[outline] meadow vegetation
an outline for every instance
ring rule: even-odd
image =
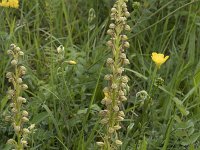
[[[123,31],[119,20],[113,23],[112,15],[112,9],[116,1],[110,0],[36,0],[29,1],[21,0],[14,6],[14,1],[9,5],[3,0],[5,7],[0,3],[0,150],[10,150],[13,144],[17,145],[16,150],[28,149],[33,150],[112,150],[116,149],[125,150],[200,150],[200,24],[200,0],[129,0],[127,4],[127,9],[130,14],[122,24],[130,25],[130,31],[125,33],[126,37],[122,36]],[[117,67],[118,72],[108,65],[108,58],[113,58],[115,62],[110,63]],[[113,113],[102,122],[102,114],[105,119],[105,109]],[[121,96],[126,96],[123,103],[114,100]],[[116,36],[107,31],[116,27]],[[122,10],[120,5],[127,0],[118,0],[120,6],[115,8]],[[117,90],[110,91],[104,87],[116,89],[120,86],[124,87]],[[104,98],[111,98],[111,107]],[[122,71],[126,78],[122,85]],[[123,63],[117,64],[122,58],[123,54]],[[117,121],[111,117],[118,117]],[[122,52],[122,47],[127,49]],[[117,46],[118,52],[114,51]],[[110,37],[113,41],[109,43]],[[20,60],[18,65],[18,56]],[[112,42],[117,39],[117,42]]]

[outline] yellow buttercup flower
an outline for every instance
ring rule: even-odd
[[[0,6],[5,7],[9,7],[9,2],[7,0],[3,0],[0,4]]]
[[[19,6],[19,1],[17,0],[3,0],[0,4],[0,6],[5,7],[18,8]]]
[[[75,61],[71,60],[67,62],[69,63],[68,64],[72,65],[76,65],[78,63]]]
[[[164,58],[164,54],[153,52],[151,57],[152,59],[155,63],[158,69],[159,68],[160,68],[161,65],[166,62],[166,61],[169,57],[170,56],[165,56]]]
[[[68,61],[64,61],[64,63],[66,63],[70,65],[76,65],[78,63],[76,61],[70,60]]]
[[[19,1],[17,0],[9,0],[10,7],[14,8],[18,8],[19,6]]]

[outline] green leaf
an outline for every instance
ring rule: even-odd
[[[190,120],[186,121],[188,122],[183,122],[179,123],[175,126],[178,126],[175,128],[180,129],[187,129],[191,127],[194,127],[194,123]]]
[[[180,138],[185,137],[187,136],[187,132],[183,130],[179,130],[175,131],[175,133],[176,137]]]
[[[200,70],[198,70],[194,77],[194,82],[195,86],[198,86],[200,83]]]
[[[2,111],[6,105],[8,101],[8,99],[6,95],[1,101],[0,110]]]
[[[173,100],[176,104],[177,109],[178,108],[182,115],[187,116],[189,114],[189,110],[188,112],[184,106],[183,107],[183,102],[176,97],[174,97]]]
[[[93,104],[91,107],[92,110],[94,111],[98,111],[98,113],[101,109],[97,104]]]
[[[182,105],[182,101],[180,100],[176,97],[174,97],[173,100],[176,104],[177,105]]]
[[[193,27],[190,33],[189,44],[188,45],[189,51],[188,52],[189,58],[189,62],[194,63],[195,59],[195,55],[196,43],[196,29],[197,28]]]
[[[58,125],[58,122],[54,116],[52,112],[47,105],[43,104],[43,107],[47,112],[51,119],[52,120],[57,132],[59,138],[62,142],[62,135]]]
[[[200,132],[196,133],[195,133],[189,137],[185,138],[181,143],[181,145],[186,146],[192,144],[193,144],[197,141],[200,136]]]
[[[144,136],[143,140],[140,146],[139,150],[147,150],[147,146],[148,144],[146,140],[145,136]]]
[[[182,105],[176,105],[179,110],[182,114],[182,115],[187,116],[189,114],[189,110],[188,112],[185,107]]]
[[[35,114],[32,120],[31,123],[36,124],[37,124],[46,119],[49,115],[47,112],[42,112],[36,115]]]
[[[135,124],[134,123],[130,123],[128,127],[127,128],[127,132],[130,132],[134,126]]]
[[[88,109],[89,108],[85,108],[85,109],[78,110],[77,114],[79,115],[86,114]]]
[[[189,150],[195,150],[195,148],[193,144],[189,146]]]

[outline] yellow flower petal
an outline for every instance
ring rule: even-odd
[[[169,57],[170,56],[165,56],[164,58],[164,54],[153,52],[151,57],[152,59],[155,63],[158,68],[160,68],[161,65],[166,62],[166,61]]]
[[[0,6],[5,7],[9,7],[9,2],[4,1],[3,0],[1,4],[0,2]]]
[[[8,7],[17,8],[19,7],[19,1],[17,0],[10,0],[6,1],[8,0],[3,0],[0,4],[0,6],[4,7]]]
[[[71,60],[67,62],[72,65],[76,65],[78,63],[75,61]]]
[[[19,6],[19,1],[17,0],[9,0],[10,7],[14,8],[18,8]]]

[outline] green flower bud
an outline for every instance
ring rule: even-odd
[[[125,117],[125,115],[123,111],[119,111],[118,115],[119,113],[119,116],[124,117]]]
[[[19,133],[21,129],[20,126],[14,126],[14,131],[17,133]]]
[[[31,130],[33,130],[35,128],[35,124],[31,124],[29,128]]]
[[[19,55],[22,56],[24,55],[24,52],[23,51],[19,51]]]
[[[126,31],[130,31],[131,29],[129,25],[125,25],[125,29]]]
[[[108,35],[113,35],[113,33],[114,33],[112,29],[108,29],[107,32]]]
[[[15,50],[18,52],[20,52],[21,49],[19,47],[15,47]]]
[[[113,7],[111,10],[111,13],[116,13],[117,11],[117,9]]]
[[[117,130],[121,129],[121,126],[119,125],[117,125],[113,127],[115,128],[113,129]]]
[[[12,72],[7,72],[6,74],[6,78],[9,78],[7,79],[12,78],[13,74]]]
[[[27,144],[29,143],[25,140],[21,140],[21,144],[25,146],[29,145]]]
[[[22,84],[21,86],[23,90],[27,90],[28,88],[28,86],[26,84]]]
[[[10,47],[11,50],[13,50],[17,47],[16,46],[15,44],[11,44]]]
[[[28,116],[28,112],[24,110],[23,109],[22,114],[23,116],[27,117]]]
[[[13,55],[13,51],[11,50],[7,50],[7,54],[9,55]]]
[[[11,65],[16,66],[18,63],[18,61],[14,59],[14,60],[11,61]]]
[[[96,143],[98,146],[103,147],[105,145],[104,142],[96,142]]]
[[[129,42],[126,41],[124,44],[124,47],[129,48],[130,46]]]
[[[122,145],[123,144],[122,141],[118,140],[117,140],[114,142],[118,145]]]
[[[26,117],[22,117],[22,121],[24,122],[28,122],[30,120]]]
[[[123,63],[126,65],[130,64],[130,61],[128,59],[124,59]]]
[[[16,143],[17,142],[13,139],[9,139],[7,142],[7,144],[11,145],[15,145]]]
[[[120,58],[125,59],[126,59],[126,54],[125,53],[121,53],[120,56]]]
[[[109,120],[108,118],[105,118],[101,120],[100,123],[103,124],[107,124]]]
[[[110,65],[114,63],[114,60],[112,58],[108,58],[107,60],[107,64]]]
[[[124,13],[126,14],[125,15],[127,18],[130,17],[130,13],[128,11]]]
[[[117,112],[119,111],[119,108],[116,104],[113,108],[114,111]]]
[[[21,84],[23,82],[22,79],[23,78],[18,78],[17,81],[18,84]]]
[[[25,128],[24,127],[23,131],[25,134],[29,134],[30,133],[29,129]]]
[[[123,121],[125,119],[123,117],[119,116],[117,117],[117,121]]]
[[[110,40],[107,42],[107,46],[112,47],[113,45],[113,44],[111,40]]]
[[[111,127],[109,127],[108,131],[109,133],[113,133],[115,130]]]
[[[109,26],[109,28],[113,29],[117,26],[113,23],[111,23]]]

